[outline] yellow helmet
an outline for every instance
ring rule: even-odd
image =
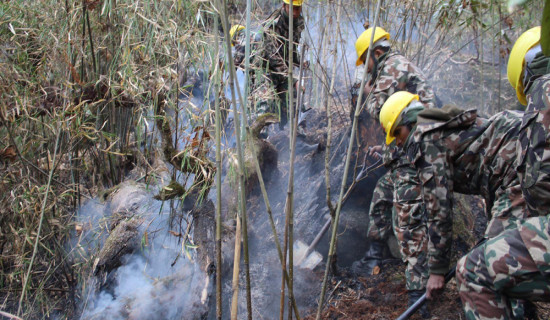
[[[293,6],[302,6],[303,2],[303,0],[293,0],[292,3],[293,1]],[[283,2],[290,5],[290,0],[283,0]]]
[[[357,54],[358,58],[356,62],[356,67],[364,63],[361,59],[361,57],[368,49],[370,44],[370,40],[373,32],[373,28],[371,27],[366,30],[360,35],[355,44]],[[380,27],[376,27],[376,29],[374,32],[373,43],[383,38],[390,40],[390,34]]]
[[[541,27],[539,26],[528,30],[519,37],[515,43],[510,53],[507,69],[508,80],[516,92],[518,99],[523,105],[527,105],[527,101],[525,96],[523,84],[523,75],[526,53],[533,47],[539,44],[541,35]]]
[[[233,42],[235,37],[235,34],[244,29],[245,29],[245,27],[241,25],[237,24],[231,27],[230,32],[231,45],[234,46]]]
[[[419,96],[415,94],[410,93],[406,91],[398,91],[393,94],[389,97],[381,108],[379,117],[380,123],[384,129],[386,133],[386,144],[388,145],[395,140],[395,136],[393,134],[394,129],[400,121],[401,116],[401,112],[409,105],[412,100],[419,100]]]

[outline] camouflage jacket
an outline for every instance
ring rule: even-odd
[[[263,41],[262,39],[263,33],[257,30],[250,30],[250,55],[249,59],[251,68],[254,69],[260,68],[264,65],[263,60]],[[244,64],[246,45],[246,30],[244,30],[238,34],[240,35],[234,40],[233,55],[234,61],[236,66],[244,68]]]
[[[288,62],[289,58],[289,18],[284,9],[280,9],[268,20],[263,24],[262,29],[256,37],[254,42],[258,43],[258,50],[257,59],[253,64],[258,67],[261,67],[268,75],[276,87],[287,83],[289,66]],[[305,27],[304,18],[301,16],[293,20],[294,27],[293,34],[293,41],[294,45],[292,61],[294,65],[299,65],[300,61],[298,53],[298,46],[301,38],[301,34]]]
[[[364,109],[359,119],[366,118],[364,112],[368,112],[375,121],[379,123],[379,114],[382,107],[385,102],[394,92],[405,90],[419,95],[421,101],[426,108],[433,108],[437,105],[435,95],[430,85],[428,85],[426,79],[418,67],[412,64],[408,59],[396,52],[390,52],[383,56],[378,67],[377,76],[372,92],[367,97],[363,97],[366,102],[366,111]],[[393,165],[401,157],[394,144],[390,146],[384,146],[384,163],[388,166]],[[355,83],[352,87],[351,92],[352,95],[358,95],[362,78],[364,73],[364,66],[356,68],[355,79]],[[352,106],[353,111],[356,106]]]
[[[419,95],[420,100],[426,108],[433,108],[437,105],[434,93],[432,89],[428,84],[425,77],[419,69],[403,56],[394,52],[389,52],[384,61],[381,61],[378,67],[377,78],[372,91],[367,98],[367,102],[366,107],[370,115],[377,121],[379,121],[379,114],[382,107],[386,100],[396,91],[407,91]]]
[[[481,195],[485,200],[488,209],[492,207],[497,193],[502,192],[507,186],[518,184],[514,166],[516,146],[521,126],[522,112],[504,111],[488,119],[478,117],[476,109],[463,111],[455,107],[445,107],[437,110],[425,110],[419,114],[418,122],[405,144],[404,149],[409,159],[417,169],[422,186],[423,201],[426,208],[429,239],[428,250],[430,273],[442,274],[447,271],[450,261],[452,233],[453,192]],[[447,113],[447,119],[434,115]]]
[[[550,252],[550,216],[547,216],[529,219],[518,228],[520,236],[526,247],[529,252],[529,254],[537,266],[539,270],[543,275],[543,276],[550,277],[550,257],[548,253]]]
[[[529,209],[533,215],[542,215],[547,214],[550,207],[550,75],[545,75],[535,80],[527,94],[527,99],[528,103],[522,125],[523,128],[518,146],[518,152],[517,169],[524,195]]]

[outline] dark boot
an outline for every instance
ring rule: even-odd
[[[407,292],[408,294],[408,307],[412,306],[425,292],[424,290],[411,290]],[[425,302],[420,308],[418,311],[423,319],[426,319],[430,318],[430,314],[427,307],[427,302]]]
[[[378,241],[372,241],[369,246],[369,248],[362,259],[358,260],[353,263],[351,267],[351,271],[355,276],[368,277],[372,275],[374,270],[376,266],[380,267],[382,260],[384,256],[385,247],[385,243]]]

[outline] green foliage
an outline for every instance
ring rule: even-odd
[[[550,56],[550,1],[546,0],[544,2],[544,7],[541,22],[540,21],[541,29],[541,45],[543,53],[547,56]],[[510,11],[517,10],[521,5],[526,7],[527,3],[532,2],[531,0],[508,0],[508,7]]]
[[[546,56],[550,56],[550,1],[545,1],[545,2],[542,19],[541,24],[541,47],[543,52]]]

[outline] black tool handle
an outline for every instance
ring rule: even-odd
[[[424,293],[417,301],[398,317],[397,320],[402,320],[409,319],[416,311],[422,307],[422,306],[426,301],[426,293]],[[446,283],[452,279],[455,275],[456,271],[456,267],[453,267],[445,276],[445,283]]]

